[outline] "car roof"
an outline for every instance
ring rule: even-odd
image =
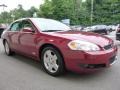
[[[22,19],[18,19],[13,22],[25,20],[32,20],[30,21],[38,19],[45,20],[51,20],[53,19],[43,18],[20,18]]]

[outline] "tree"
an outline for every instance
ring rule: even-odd
[[[27,12],[23,9],[22,5],[19,4],[18,7],[11,11],[11,15],[12,13],[15,17],[15,19],[23,18],[27,17]]]
[[[40,6],[39,12],[39,16],[50,18],[56,19],[59,20],[66,19],[70,19],[72,24],[80,24],[81,21],[81,23],[83,22],[79,19],[83,19],[83,16],[84,16],[86,12],[85,11],[84,15],[81,14],[81,12],[83,13],[85,9],[83,8],[81,6],[81,2],[82,4],[81,0],[45,0],[45,3],[44,4]],[[82,10],[80,9],[82,8]]]
[[[120,6],[119,8],[120,1],[118,0],[94,0],[94,6],[93,13],[94,11],[93,16],[94,14],[93,20],[93,24],[109,24],[120,23],[119,19],[120,21]],[[90,10],[91,4],[91,0],[87,0],[87,8],[89,12]]]
[[[0,23],[7,23],[11,22],[10,15],[10,13],[6,12],[2,12],[0,15]]]
[[[56,19],[56,20],[69,19],[71,20],[71,24],[76,25],[78,24],[83,25],[91,25],[90,17],[91,11],[91,0],[86,0],[86,2],[82,2],[82,0],[45,0],[44,4],[40,5],[40,7],[41,8],[37,9],[34,7],[32,7],[28,10],[24,10],[22,6],[23,5],[18,5],[18,7],[14,9],[9,12],[4,12],[0,14],[0,23],[11,22],[12,20],[11,15],[14,16],[15,16],[14,19],[29,17],[32,17],[35,12],[37,13],[39,17],[42,17]],[[120,5],[120,0],[92,0],[94,1],[93,10],[93,24],[116,24],[120,23]]]
[[[31,7],[27,12],[26,10],[27,16],[28,17],[33,17],[33,14],[38,12],[38,9],[34,8],[36,7]]]
[[[52,6],[52,1],[46,0],[45,1],[45,3],[41,5],[40,4],[40,8],[38,14],[40,17],[53,18],[54,14],[53,16],[53,10],[54,6]]]

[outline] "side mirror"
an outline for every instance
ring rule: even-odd
[[[22,32],[34,33],[35,32],[31,29],[33,28],[28,27],[24,27],[26,28],[23,28]]]

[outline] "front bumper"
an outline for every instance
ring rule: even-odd
[[[81,69],[82,68],[89,69],[98,69],[107,67],[108,66],[104,63],[99,63],[101,64],[80,64]],[[114,56],[109,59],[109,64],[113,64],[114,61],[117,60],[117,56]]]
[[[64,59],[65,63],[67,69],[72,71],[79,72],[87,72],[97,70],[99,69],[108,67],[115,61],[117,53],[117,47],[113,47],[115,48],[112,48],[108,50],[103,51],[89,52],[72,51],[66,52],[68,51],[64,52],[67,54],[64,55]]]

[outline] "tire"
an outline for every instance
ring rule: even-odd
[[[53,76],[58,76],[64,73],[65,69],[63,58],[59,51],[55,48],[53,47],[45,47],[42,51],[41,55],[42,65],[45,71],[49,74]]]
[[[4,42],[4,47],[6,55],[11,56],[9,55],[13,55],[14,52],[12,52],[9,45],[7,41]]]

